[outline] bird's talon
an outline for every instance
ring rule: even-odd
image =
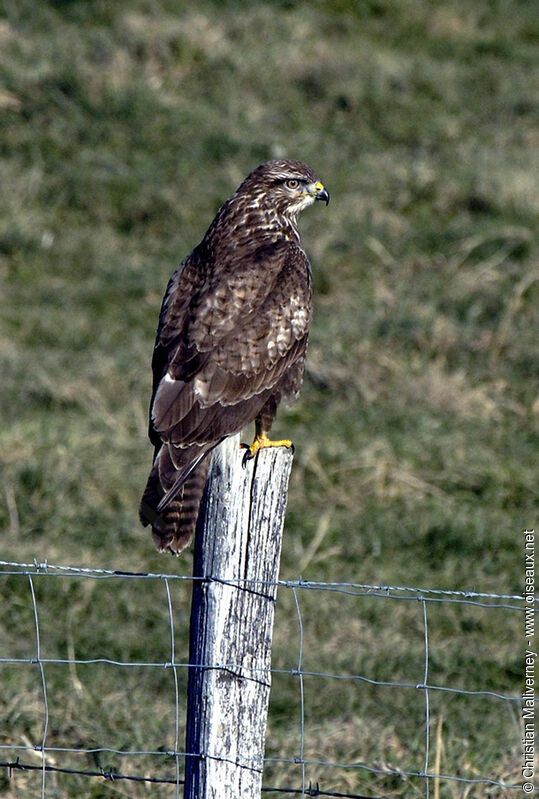
[[[254,457],[253,453],[252,453],[250,445],[243,442],[238,446],[246,451],[242,459],[242,468],[245,469],[248,461]]]

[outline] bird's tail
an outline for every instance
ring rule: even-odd
[[[154,463],[140,504],[139,515],[141,522],[144,526],[151,524],[154,543],[159,551],[179,554],[190,542],[194,534],[201,500],[206,480],[209,464],[209,457],[204,457],[197,461],[193,468],[179,470],[174,467],[164,446]],[[188,472],[182,482],[183,471]],[[174,492],[169,491],[174,487]]]

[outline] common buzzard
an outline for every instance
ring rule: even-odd
[[[220,209],[201,242],[172,275],[163,300],[152,363],[153,390],[150,408],[149,436],[155,448],[153,464],[140,505],[140,519],[144,526],[151,524],[154,542],[159,550],[179,554],[193,536],[209,464],[208,455],[217,444],[255,421],[255,439],[244,456],[251,459],[261,447],[291,445],[290,440],[271,442],[267,436],[281,398],[297,396],[302,383],[311,315],[311,269],[297,230],[297,215],[316,200],[329,201],[329,194],[310,167],[296,160],[273,160],[255,168]]]

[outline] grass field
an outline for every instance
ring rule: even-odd
[[[302,237],[314,267],[315,307],[307,376],[299,402],[280,413],[274,429],[292,437],[296,445],[282,561],[281,577],[508,593],[523,592],[523,530],[535,525],[538,398],[537,325],[537,30],[533,4],[523,0],[410,0],[235,2],[151,0],[3,0],[0,21],[0,293],[2,560],[190,574],[192,555],[176,560],[158,555],[137,521],[137,504],[152,456],[146,430],[151,354],[162,293],[172,270],[200,239],[219,206],[257,163],[283,155],[302,159],[315,168],[332,196],[331,205],[308,210],[301,219]],[[143,591],[127,581],[36,580],[45,656],[166,661],[170,645],[167,607],[162,583]],[[173,715],[170,673],[96,667],[46,669],[52,712],[49,746],[170,749]],[[424,706],[420,693],[306,679],[306,758],[422,771],[424,755]],[[306,667],[318,672],[363,674],[375,680],[422,681],[423,633],[420,607],[308,592],[301,595]],[[433,683],[515,695],[521,692],[524,642],[520,614],[439,605],[429,612]],[[515,782],[520,779],[519,709],[442,694],[431,700],[431,738],[440,773]],[[36,667],[17,668],[0,664],[1,743],[40,744],[44,717]],[[25,577],[0,580],[3,606],[0,656],[34,656],[33,613]],[[326,789],[404,798],[425,795],[422,781],[310,766],[305,777]],[[294,758],[298,739],[298,680],[274,678],[267,755]],[[47,797],[174,796],[170,789],[51,776]],[[293,669],[297,655],[297,622],[292,595],[283,590],[277,606],[274,665]],[[515,796],[515,791],[442,780],[439,798]],[[40,796],[40,774],[0,776],[2,797]],[[190,594],[187,582],[174,592],[178,652],[186,649]],[[298,765],[274,763],[265,776],[266,785],[299,785]],[[148,774],[149,764],[120,761],[103,765]]]

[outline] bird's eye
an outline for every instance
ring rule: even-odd
[[[299,180],[295,179],[290,179],[286,181],[286,184],[287,188],[294,190],[298,188],[299,186]]]

